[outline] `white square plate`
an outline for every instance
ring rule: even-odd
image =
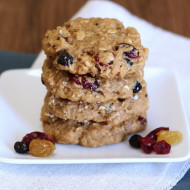
[[[18,164],[60,164],[83,163],[103,163],[156,162],[171,162],[184,161],[190,157],[190,145],[189,130],[182,103],[179,89],[177,84],[176,77],[172,71],[155,68],[145,68],[145,79],[148,85],[148,91],[150,103],[150,107],[148,113],[148,126],[146,130],[140,133],[142,136],[154,129],[160,126],[169,126],[171,130],[180,130],[183,134],[183,140],[180,144],[173,146],[170,153],[166,155],[150,154],[146,154],[139,150],[130,147],[128,143],[129,136],[122,142],[117,144],[94,148],[83,147],[78,145],[62,145],[56,144],[56,150],[51,156],[44,158],[35,157],[28,154],[24,155],[15,152],[13,146],[16,141],[20,141],[25,134],[37,130],[42,132],[42,127],[40,121],[40,113],[46,91],[40,80],[41,70],[33,70],[29,69],[5,71],[0,78],[0,157],[0,161],[2,162]]]

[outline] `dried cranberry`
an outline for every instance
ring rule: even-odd
[[[77,85],[81,85],[81,83],[78,76],[76,75],[70,75],[70,77]]]
[[[149,137],[155,140],[157,140],[157,138],[156,134],[162,130],[164,130],[168,131],[169,129],[169,127],[161,127],[157,128],[150,132],[146,137]]]
[[[29,148],[27,144],[26,143],[17,141],[14,145],[14,148],[17,153],[27,153],[29,150]]]
[[[171,149],[171,145],[169,144],[164,140],[158,142],[153,146],[153,150],[158,154],[168,154],[169,153]]]
[[[82,88],[93,90],[95,91],[99,86],[99,84],[96,78],[97,77],[91,77],[94,78],[94,83],[90,82],[86,79],[84,75],[78,76],[80,75],[70,75],[70,79],[74,81],[77,85],[81,85],[84,87]]]
[[[30,142],[34,139],[41,139],[50,141],[54,143],[53,140],[44,133],[42,132],[37,131],[30,133],[24,136],[22,140],[22,142],[26,143],[29,147]]]
[[[108,66],[113,64],[113,61],[111,61],[107,63],[103,63],[99,61],[99,54],[98,52],[94,58],[97,63],[101,66],[104,67],[108,67]],[[113,54],[114,57],[114,53],[110,51],[103,51],[105,52],[109,52]]]
[[[118,50],[120,48],[125,48],[123,47],[129,48],[127,47],[131,47],[133,48],[129,51],[123,53],[124,55],[132,59],[135,59],[139,57],[139,51],[133,46],[129,44],[125,43],[121,43],[116,46],[116,50]]]
[[[98,82],[96,78],[95,79],[94,83],[88,82],[84,76],[82,76],[82,86],[86,89],[90,89],[95,91],[99,86]]]
[[[68,66],[73,63],[73,58],[69,53],[65,52],[63,52],[59,57],[57,60],[57,63],[63,66]]]
[[[133,93],[138,93],[142,88],[141,82],[140,84],[138,81],[136,81],[135,86],[133,88]]]
[[[140,148],[141,146],[140,140],[142,137],[140,135],[136,134],[130,137],[132,138],[129,139],[129,143],[132,147],[136,148]]]
[[[146,153],[151,153],[153,149],[154,144],[157,142],[149,137],[144,137],[140,139],[139,139],[141,146],[142,150]]]
[[[143,151],[144,152],[148,154],[150,154],[153,150],[153,148],[152,147],[148,147],[142,144],[141,143],[141,148]]]
[[[145,125],[147,123],[147,119],[141,116],[139,116],[138,119],[139,122],[140,120],[141,125]]]

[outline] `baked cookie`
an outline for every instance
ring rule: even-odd
[[[45,53],[52,61],[55,66],[58,70],[64,70],[74,74],[82,75],[86,74],[90,74],[93,76],[99,76],[105,78],[123,77],[141,70],[144,68],[145,61],[148,56],[148,49],[143,47],[141,44],[140,37],[139,33],[133,27],[124,28],[123,24],[117,20],[108,18],[104,19],[100,18],[78,18],[71,21],[66,22],[62,27],[60,26],[53,30],[48,30],[42,43]]]
[[[79,101],[79,100],[91,103],[98,102],[103,102],[113,100],[120,98],[124,99],[130,96],[134,93],[138,93],[141,90],[143,81],[143,71],[139,71],[132,75],[128,75],[123,78],[116,77],[113,79],[108,79],[96,77],[93,77],[89,75],[73,75],[65,71],[57,70],[53,65],[49,59],[46,59],[42,68],[43,73],[42,74],[42,81],[50,92],[57,97],[68,99],[72,101]]]
[[[91,121],[83,122],[79,122],[71,120],[63,120],[50,115],[43,107],[42,112],[42,116],[41,118],[43,126],[44,132],[56,142],[63,144],[79,144],[83,146],[94,147],[117,143],[123,140],[128,134],[132,134],[140,131],[145,129],[147,125],[146,114],[135,115],[131,115],[130,119],[119,124],[114,126],[104,123],[96,123]]]
[[[75,120],[79,122],[81,122],[91,120],[97,122],[107,122],[107,123],[112,125],[116,125],[126,120],[130,119],[131,115],[137,115],[135,114],[146,112],[148,109],[148,100],[146,88],[146,87],[145,83],[143,88],[138,94],[134,94],[134,96],[129,97],[126,99],[117,99],[116,101],[112,101],[97,103],[89,103],[81,101],[79,101],[73,102],[66,99],[58,98],[48,92],[46,96],[44,101],[44,105],[49,112],[59,118],[66,120]]]

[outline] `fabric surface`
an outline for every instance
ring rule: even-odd
[[[153,163],[119,164],[83,164],[73,165],[12,165],[1,163],[0,166],[0,189],[60,189],[81,189],[85,190],[94,189],[104,190],[111,189],[127,189],[134,190],[138,189],[155,190],[169,190],[179,181],[190,167],[190,159],[184,162],[174,163]],[[107,17],[116,18],[122,21],[125,26],[132,26],[136,28],[141,35],[142,40],[142,44],[150,49],[150,55],[146,65],[149,66],[155,66],[173,69],[178,72],[179,80],[186,112],[188,117],[188,121],[190,121],[190,101],[188,96],[190,95],[189,75],[190,63],[189,64],[190,56],[189,52],[190,46],[190,39],[165,31],[148,23],[141,19],[136,17],[120,6],[109,1],[88,1],[85,5],[73,18],[78,16],[87,17]],[[44,56],[42,52],[35,62],[32,68],[40,68],[43,63]]]

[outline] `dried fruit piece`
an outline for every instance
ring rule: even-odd
[[[97,63],[101,66],[104,67],[108,67],[108,66],[113,64],[114,58],[114,53],[110,51],[102,51],[98,53],[97,53],[95,57],[94,58]]]
[[[169,144],[171,145],[176,144],[182,141],[183,137],[182,133],[178,131],[161,131],[157,133],[157,141],[161,141],[164,140]]]
[[[72,64],[73,62],[73,58],[69,53],[65,52],[63,52],[59,57],[57,60],[57,63],[63,66],[68,66]]]
[[[152,131],[147,135],[145,136],[148,137],[149,137],[155,140],[157,140],[157,133],[160,131],[165,130],[163,131],[168,131],[169,129],[169,127],[161,127],[157,128]]]
[[[139,122],[140,120],[141,125],[145,125],[147,123],[147,119],[141,116],[139,116],[138,119]]]
[[[35,131],[33,132],[28,134],[23,137],[22,142],[26,143],[29,147],[30,142],[34,139],[42,139],[50,141],[53,143],[54,143],[52,139],[45,134],[45,133],[37,131]]]
[[[126,52],[125,49],[123,49],[124,53],[123,51],[123,57],[130,66],[134,65],[133,64],[132,59],[137,59],[139,56],[139,51],[133,46],[129,44],[125,43],[121,43],[116,46],[116,50],[121,49],[119,48],[126,48],[127,50]]]
[[[76,83],[77,85],[81,85],[81,83],[79,79],[79,76],[75,75],[70,75],[70,79]]]
[[[138,93],[142,88],[141,82],[140,84],[138,81],[136,81],[135,86],[133,88],[133,93]]]
[[[153,147],[148,147],[142,144],[141,143],[141,148],[143,151],[144,152],[148,154],[149,154],[153,151]]]
[[[29,148],[27,144],[26,143],[17,141],[14,145],[14,148],[17,153],[27,153],[29,150]]]
[[[133,64],[133,63],[130,58],[126,57],[128,58],[124,58],[129,65],[132,66]]]
[[[29,147],[29,153],[35,156],[41,157],[45,157],[50,155],[54,152],[55,148],[55,145],[51,142],[47,140],[35,139],[33,139],[30,144]]]
[[[153,147],[156,142],[155,140],[149,137],[144,137],[140,139],[139,140],[141,144],[141,147],[144,152],[149,154],[150,153],[153,151]]]
[[[132,136],[131,137],[129,140],[130,145],[135,148],[140,148],[141,146],[140,140],[142,137],[140,135],[136,134]]]
[[[85,75],[75,75],[71,74],[70,77],[70,79],[76,83],[77,85],[81,85],[84,87],[82,88],[89,89],[95,91],[99,86],[99,84],[96,77],[90,77],[90,80],[94,82],[90,82],[86,79]]]
[[[168,154],[169,153],[171,149],[171,145],[169,144],[164,140],[157,142],[153,147],[154,151],[158,154]]]

